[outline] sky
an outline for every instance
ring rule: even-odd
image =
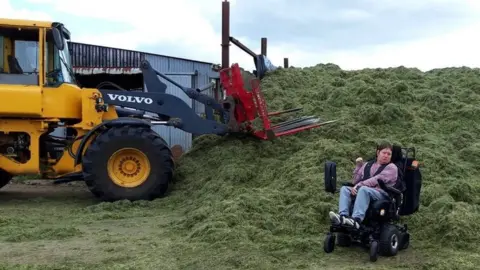
[[[231,35],[259,54],[261,37],[268,37],[267,56],[274,65],[283,66],[283,58],[287,57],[291,66],[300,67],[312,66],[321,63],[334,63],[344,69],[381,68],[398,66],[415,67],[425,71],[430,69],[457,66],[480,67],[480,0],[302,0],[297,2],[292,0],[231,0]],[[0,17],[61,21],[72,32],[72,41],[142,51],[221,64],[221,0],[145,0],[125,1],[103,0],[0,0]],[[253,58],[232,44],[230,48],[230,63],[236,62],[246,69],[254,69]]]

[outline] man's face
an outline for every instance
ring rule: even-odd
[[[377,161],[381,164],[385,164],[389,163],[391,159],[392,151],[389,149],[387,148],[380,151],[377,151]]]

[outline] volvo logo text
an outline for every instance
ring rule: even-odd
[[[111,100],[117,100],[123,102],[135,103],[139,103],[152,104],[153,102],[154,101],[150,98],[141,97],[135,96],[130,96],[115,94],[109,94],[111,93],[107,94]]]

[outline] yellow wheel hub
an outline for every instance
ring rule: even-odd
[[[124,148],[115,152],[109,159],[107,167],[109,176],[114,183],[122,187],[135,187],[141,185],[148,177],[150,173],[151,169],[150,162],[146,155],[142,152],[136,149],[132,148]]]

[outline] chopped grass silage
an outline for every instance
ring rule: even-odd
[[[480,239],[480,150],[478,118],[480,114],[480,73],[477,69],[461,68],[438,69],[427,72],[402,67],[386,69],[366,69],[358,71],[345,71],[334,65],[328,64],[301,69],[293,68],[276,70],[262,81],[262,89],[270,111],[302,106],[304,115],[316,115],[325,120],[339,119],[337,123],[291,136],[283,137],[274,142],[205,136],[199,137],[194,143],[194,148],[181,159],[177,169],[178,182],[175,188],[185,206],[184,217],[172,225],[186,232],[190,238],[221,246],[234,244],[280,256],[297,252],[318,252],[328,227],[328,211],[337,209],[338,196],[324,192],[323,167],[326,160],[336,161],[338,181],[349,180],[357,156],[370,157],[374,154],[375,143],[384,139],[406,146],[417,147],[417,158],[425,164],[422,168],[423,180],[420,212],[404,218],[412,234],[412,242],[426,246],[440,245],[459,249],[474,246]]]

